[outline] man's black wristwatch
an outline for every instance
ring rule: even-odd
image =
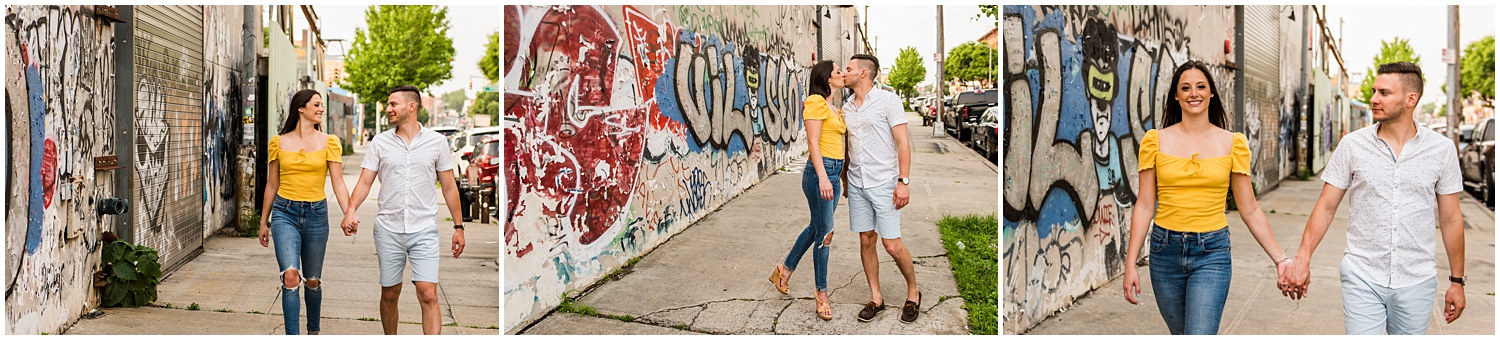
[[[1466,274],[1465,276],[1461,277],[1454,277],[1450,276],[1449,278],[1450,282],[1457,283],[1461,285],[1459,286],[1466,286],[1467,276]]]
[[[464,230],[464,225],[460,224],[457,224],[452,227],[456,230]]]

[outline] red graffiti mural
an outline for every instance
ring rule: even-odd
[[[506,234],[515,233],[511,218],[532,207],[516,204],[522,194],[539,196],[547,203],[539,203],[543,216],[556,216],[558,224],[546,226],[552,238],[587,245],[599,240],[618,222],[636,185],[644,141],[647,107],[618,102],[632,89],[617,89],[615,79],[621,68],[633,66],[621,56],[628,55],[613,22],[595,7],[546,8],[538,21],[531,23],[522,20],[512,32],[533,32],[527,35],[506,37],[506,51],[517,51],[506,62],[509,71],[518,73],[517,87],[506,89],[505,102],[507,119],[519,120],[507,127],[509,190],[517,190],[511,197]],[[531,17],[526,9],[507,8],[507,16]],[[637,81],[626,85],[640,86]]]
[[[637,75],[636,80],[636,89],[647,106],[650,126],[656,130],[672,131],[678,135],[685,136],[685,127],[662,115],[655,100],[655,89],[658,77],[660,77],[668,60],[672,57],[673,35],[677,30],[669,23],[658,25],[649,16],[632,6],[623,6],[627,39]]]
[[[55,139],[49,136],[45,139],[44,146],[44,151],[40,173],[43,186],[43,204],[44,208],[50,208],[54,197],[57,167],[57,148]]]

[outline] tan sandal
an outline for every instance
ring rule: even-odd
[[[815,293],[816,310],[818,317],[826,321],[832,319],[831,303],[826,300],[818,299]]]
[[[789,294],[789,285],[787,281],[789,277],[782,277],[783,267],[779,263],[773,270],[773,272],[768,279],[781,294]]]

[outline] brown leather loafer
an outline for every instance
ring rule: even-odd
[[[878,305],[872,301],[867,303],[858,315],[858,320],[862,322],[869,322],[874,319],[877,314],[885,309],[887,305],[881,304]]]
[[[905,302],[902,311],[902,315],[900,319],[903,323],[911,323],[916,320],[920,312],[920,302],[922,293],[919,290],[918,300],[915,302],[909,300]]]

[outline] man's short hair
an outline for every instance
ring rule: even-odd
[[[869,65],[861,67],[867,67],[871,74],[871,78],[872,80],[878,77],[878,75],[880,68],[880,64],[878,60],[875,56],[867,54],[856,54],[851,57],[851,60],[862,60],[867,61]]]
[[[1402,86],[1404,91],[1417,93],[1420,98],[1422,94],[1425,81],[1419,66],[1411,62],[1399,61],[1380,65],[1377,70],[1377,75],[1392,74],[1396,74],[1400,77]]]
[[[402,85],[392,88],[389,92],[389,94],[395,94],[399,92],[409,92],[406,95],[406,99],[412,102],[420,103],[420,91],[417,87],[410,85]]]

